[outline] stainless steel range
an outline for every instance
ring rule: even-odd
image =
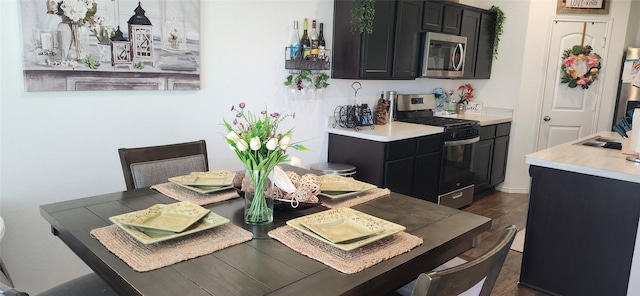
[[[396,101],[396,109],[395,116],[397,121],[444,127],[443,138],[444,143],[442,153],[441,171],[438,192],[438,203],[452,207],[459,208],[470,204],[473,200],[474,180],[473,166],[475,154],[475,143],[479,141],[479,121],[433,116],[433,110],[435,106],[435,98],[433,94],[423,95],[398,95]]]

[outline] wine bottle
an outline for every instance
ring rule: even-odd
[[[323,60],[325,60],[326,53],[325,50],[325,41],[323,31],[323,23],[321,23],[319,24],[319,28],[318,47],[319,50],[318,55],[318,59]]]
[[[319,45],[318,34],[316,28],[316,20],[313,20],[312,23],[311,42],[311,46],[310,55],[312,60],[317,60],[319,51],[318,47]]]
[[[301,46],[300,41],[300,37],[298,31],[298,21],[294,21],[293,29],[293,33],[291,38],[290,59],[298,59],[302,58],[302,53],[300,50]]]
[[[304,19],[303,28],[303,35],[301,39],[300,38],[300,43],[302,47],[303,51],[303,57],[304,59],[308,59],[310,54],[310,50],[311,44],[310,39],[308,33],[308,22],[307,18]]]

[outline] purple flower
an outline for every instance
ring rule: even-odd
[[[277,118],[280,114],[276,112],[277,113],[272,113],[270,116],[274,118]]]
[[[263,115],[264,115],[268,112],[266,110],[262,110],[260,113]]]
[[[242,109],[246,108],[244,107],[246,106],[244,102],[243,102],[239,104],[239,107]]]
[[[230,111],[234,111],[235,110],[235,106],[233,104]]]
[[[237,125],[238,124],[238,120],[236,119],[234,119],[233,122],[234,125]]]

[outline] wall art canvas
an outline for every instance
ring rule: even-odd
[[[200,17],[199,0],[144,0],[140,1],[122,0],[20,0],[25,87],[26,91],[80,91],[103,90],[198,90],[200,86]]]

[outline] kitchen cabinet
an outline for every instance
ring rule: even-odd
[[[479,79],[490,79],[492,61],[494,28],[495,20],[495,15],[488,11],[484,11],[469,9],[464,9],[462,15],[462,20],[460,30],[460,36],[467,36],[467,43],[465,57],[465,66],[463,78],[468,79],[472,78]]]
[[[373,24],[373,30],[372,34],[351,32],[351,12],[354,4],[354,0],[334,0],[334,6],[333,59],[332,78],[351,79],[413,79],[417,78],[420,43],[420,37],[419,33],[422,9],[422,1],[409,1],[405,0],[391,1],[380,0],[375,2],[375,16]]]
[[[480,140],[476,145],[474,165],[474,172],[475,176],[474,180],[474,195],[493,188],[497,185],[504,181],[506,174],[506,162],[508,154],[509,137],[511,122],[492,125],[484,126],[479,130]]]
[[[423,9],[422,24],[421,26],[423,30],[427,31],[447,33],[455,35],[459,35],[462,16],[462,8],[455,6],[451,6],[436,2],[425,1]]]
[[[332,163],[342,163],[354,165],[357,171],[354,178],[396,192],[437,203],[438,196],[437,194],[440,170],[442,143],[442,133],[437,134],[389,142],[381,142],[329,133],[328,161]]]

